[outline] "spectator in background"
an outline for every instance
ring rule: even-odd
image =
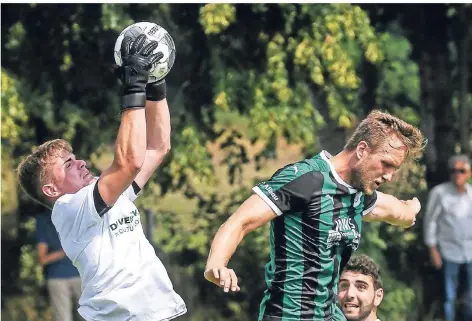
[[[425,243],[429,247],[432,264],[438,269],[443,268],[445,287],[445,293],[444,310],[446,321],[453,321],[455,317],[455,303],[460,266],[465,264],[466,270],[468,295],[466,311],[466,320],[472,321],[472,186],[467,182],[471,176],[471,162],[467,156],[459,155],[452,157],[449,161],[449,168],[451,172],[451,181],[443,183],[433,188],[430,192],[424,220],[424,233]]]
[[[342,311],[348,321],[380,321],[377,317],[377,309],[382,301],[384,294],[380,272],[380,268],[371,258],[366,255],[362,255],[351,258],[343,270],[339,280],[338,301]]]
[[[82,320],[75,311],[77,310],[76,303],[79,299],[81,294],[81,281],[78,271],[73,265],[69,258],[65,254],[61,246],[59,238],[55,228],[52,222],[50,213],[42,215],[38,215],[36,222],[37,250],[39,262],[44,268],[44,272],[47,283],[47,287],[55,321],[70,321],[74,320],[74,315],[76,320]]]

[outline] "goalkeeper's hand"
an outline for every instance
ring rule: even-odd
[[[153,64],[163,57],[161,51],[155,54],[151,54],[158,45],[157,41],[152,41],[145,46],[146,36],[142,33],[133,41],[131,37],[127,36],[123,39],[121,46],[121,52],[122,64],[117,70],[118,76],[123,84],[122,109],[123,110],[130,108],[142,108],[145,106],[146,96],[146,87],[149,76],[149,71]]]

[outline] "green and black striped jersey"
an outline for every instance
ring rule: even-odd
[[[328,160],[332,156],[324,150],[315,157],[282,167],[268,181],[257,184],[253,189],[272,209],[279,216],[270,222],[270,261],[265,268],[265,276],[267,287],[260,308],[259,320],[283,321],[328,320],[336,321],[345,319],[337,304],[337,285],[340,272],[359,245],[362,225],[362,216],[374,208],[378,194],[367,195],[344,182],[336,172]]]

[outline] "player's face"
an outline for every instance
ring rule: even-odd
[[[375,313],[383,298],[383,289],[379,289],[375,290],[372,277],[370,276],[355,272],[347,271],[342,273],[339,284],[338,300],[344,315],[348,321],[358,321],[365,320],[371,313]]]
[[[54,182],[46,185],[51,189],[46,191],[45,194],[49,196],[56,197],[65,194],[72,194],[77,192],[82,188],[90,184],[94,179],[94,178],[86,167],[86,161],[76,159],[74,154],[67,152],[63,152],[62,155],[56,157],[54,164],[50,167],[53,172]],[[58,195],[49,195],[46,193],[58,193]],[[43,191],[45,190],[43,186]]]
[[[455,184],[460,187],[463,187],[471,177],[471,170],[470,165],[466,162],[460,161],[456,161],[453,165],[453,166],[451,170],[451,178],[454,183]]]
[[[406,158],[406,147],[396,136],[392,136],[384,145],[379,147],[376,151],[372,151],[365,141],[360,143],[356,151],[357,155],[359,159],[358,162],[353,170],[353,185],[369,195],[379,188],[383,183],[392,181],[394,174]]]

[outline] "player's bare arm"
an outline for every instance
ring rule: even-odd
[[[363,217],[363,221],[382,221],[394,225],[405,227],[405,228],[414,225],[417,215],[421,209],[421,204],[417,198],[405,201],[399,199],[391,195],[379,192],[377,192],[378,199],[375,208],[368,214]]]
[[[233,270],[226,267],[228,263],[242,239],[250,232],[272,220],[277,216],[269,206],[258,196],[254,194],[243,203],[218,230],[212,243],[211,248],[204,275],[207,280],[223,288],[225,292],[232,291],[239,291],[237,276]]]
[[[145,160],[147,143],[146,134],[146,115],[145,108],[146,94],[145,90],[148,80],[150,66],[160,57],[155,54],[150,54],[157,46],[157,42],[152,42],[145,46],[145,35],[139,35],[134,42],[128,36],[122,43],[121,49],[123,61],[123,65],[121,68],[121,78],[124,88],[121,122],[117,137],[113,162],[111,166],[103,172],[98,181],[98,191],[101,197],[107,206],[112,206],[123,192],[129,187],[141,169]]]
[[[159,101],[149,100],[149,95],[146,104],[145,110],[146,116],[146,139],[147,143],[144,162],[140,171],[137,175],[135,179],[136,184],[141,188],[145,185],[159,165],[160,165],[170,150],[171,146],[170,138],[171,130],[169,107],[165,95],[165,82],[163,81],[158,84],[148,84],[148,88],[152,86],[157,87],[162,87],[156,91],[165,96],[152,96]]]

